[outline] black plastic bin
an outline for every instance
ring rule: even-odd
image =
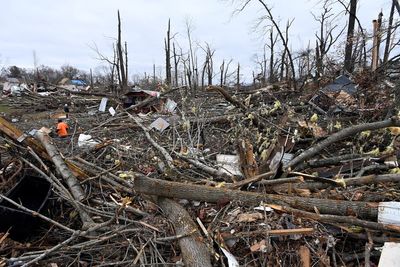
[[[51,192],[51,186],[49,182],[42,178],[31,176],[25,176],[7,193],[7,197],[22,205],[27,208],[36,212],[40,212],[44,210]],[[33,234],[34,232],[40,225],[44,221],[33,215],[18,208],[4,199],[0,199],[0,232],[5,232],[10,229],[10,237],[15,240],[24,240]]]

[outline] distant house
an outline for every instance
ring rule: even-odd
[[[339,75],[341,76],[336,77],[334,81],[324,87],[319,91],[310,99],[309,103],[316,109],[322,113],[326,113],[329,111],[334,111],[347,110],[351,106],[351,102],[355,101],[353,95],[357,93],[358,85],[354,83],[351,79],[343,75]]]
[[[23,91],[27,89],[27,88],[26,84],[22,84],[17,78],[6,78],[6,82],[3,84],[3,88],[2,93],[5,95],[11,95],[9,94],[16,96],[21,95]]]
[[[72,79],[74,80],[70,80],[70,84],[78,86],[85,86],[83,87],[87,86],[87,83],[85,81],[77,79]]]
[[[160,96],[160,92],[148,90],[144,90],[138,87],[134,87],[128,90],[128,92],[124,94],[123,104],[124,108],[127,108],[131,106],[139,103],[151,97],[155,97],[159,98]],[[146,107],[141,108],[141,111],[146,112],[148,112],[152,110],[156,111],[160,110],[159,106],[160,108],[163,104],[164,102],[161,98],[157,103],[153,103],[149,106],[144,106]]]
[[[64,78],[57,84],[67,89],[75,91],[87,90],[90,88],[86,85],[88,84],[84,81],[79,79],[74,79]]]
[[[357,91],[357,85],[347,77],[343,75],[340,75],[331,83],[327,85],[324,88],[320,89],[326,93],[337,93],[341,91],[343,91],[351,95],[355,94]]]

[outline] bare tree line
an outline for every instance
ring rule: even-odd
[[[293,42],[290,38],[291,26],[297,22],[293,19],[288,20],[283,27],[274,17],[273,10],[265,0],[235,0],[239,5],[238,12],[244,12],[247,6],[253,3],[260,6],[264,13],[257,22],[257,27],[262,27],[264,42],[262,49],[262,55],[255,57],[255,68],[253,72],[253,84],[260,86],[264,86],[278,82],[285,82],[290,87],[296,90],[303,85],[306,80],[311,78],[316,81],[322,76],[331,75],[340,71],[350,74],[355,70],[370,69],[374,70],[397,58],[390,58],[391,53],[399,46],[399,39],[397,31],[400,24],[398,18],[399,12],[397,0],[393,0],[389,13],[385,16],[378,13],[375,22],[374,31],[371,30],[372,20],[370,25],[362,25],[356,14],[358,0],[324,0],[320,5],[320,11],[309,12],[319,26],[314,35],[315,39],[309,41],[307,47],[296,51],[292,49]],[[117,30],[116,38],[112,38],[112,56],[106,56],[95,44],[91,47],[104,66],[96,71],[89,79],[95,82],[102,80],[108,89],[117,94],[128,89],[132,82],[140,83],[144,81],[156,88],[158,83],[162,84],[166,87],[187,86],[193,92],[210,85],[230,86],[236,88],[240,88],[243,72],[240,62],[236,62],[232,59],[217,58],[218,52],[209,42],[195,42],[193,35],[193,26],[189,20],[186,21],[186,29],[183,35],[186,40],[182,41],[177,39],[178,33],[174,33],[170,20],[168,20],[164,40],[165,64],[163,68],[166,74],[158,73],[154,64],[152,74],[136,75],[134,79],[129,79],[130,75],[128,71],[128,43],[123,41],[121,16],[118,10],[117,15]],[[341,25],[338,20],[347,16],[347,21],[346,25]],[[34,55],[35,67],[37,62]],[[42,73],[46,70],[42,67]],[[379,50],[382,45],[383,49]]]

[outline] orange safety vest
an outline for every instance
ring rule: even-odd
[[[66,137],[68,134],[68,126],[65,122],[61,122],[57,124],[57,132],[59,137]]]

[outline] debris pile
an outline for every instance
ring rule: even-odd
[[[82,266],[154,266],[158,265],[199,266],[368,266],[386,261],[399,249],[400,229],[399,181],[400,119],[393,111],[392,87],[384,85],[379,91],[387,100],[365,101],[374,91],[356,85],[345,77],[339,77],[333,84],[305,97],[297,92],[264,88],[253,90],[244,89],[233,92],[228,88],[212,86],[197,92],[181,87],[153,95],[144,90],[134,90],[121,100],[97,94],[53,93],[63,97],[24,95],[19,99],[21,103],[42,99],[48,106],[37,114],[20,114],[16,123],[11,122],[12,114],[0,119],[1,145],[0,206],[1,218],[18,216],[34,217],[37,222],[25,234],[17,224],[7,225],[1,219],[0,236],[0,266],[27,266],[35,263],[51,266],[77,265]],[[62,114],[63,103],[69,103],[69,135],[66,139],[53,136],[56,114]],[[37,179],[51,187],[51,195],[28,192],[30,198],[11,194],[18,187],[29,186],[31,179]],[[31,202],[41,202],[37,208]]]

